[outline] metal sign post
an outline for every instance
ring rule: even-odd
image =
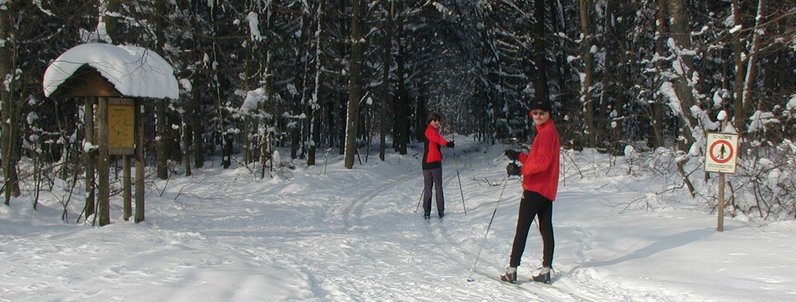
[[[737,143],[738,139],[736,134],[718,133],[709,133],[707,137],[707,154],[705,157],[705,172],[719,172],[718,211],[717,231],[723,232],[724,203],[725,173],[729,173],[734,174],[736,169],[737,149]]]

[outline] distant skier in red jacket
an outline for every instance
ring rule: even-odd
[[[450,148],[454,148],[454,141],[449,142],[442,137],[438,131],[442,118],[438,113],[430,113],[427,119],[427,127],[425,131],[425,137],[424,152],[422,162],[422,168],[424,180],[423,198],[424,218],[429,220],[431,208],[431,191],[436,186],[436,204],[439,217],[443,219],[445,207],[444,196],[442,185],[442,155],[440,151],[440,146],[444,146]]]
[[[553,202],[556,198],[559,174],[559,162],[560,146],[559,137],[554,124],[550,117],[551,113],[551,106],[549,102],[541,101],[534,101],[530,107],[529,116],[532,118],[537,131],[529,154],[506,150],[506,156],[513,160],[519,160],[522,166],[511,163],[507,166],[507,175],[516,175],[522,177],[523,194],[521,199],[515,236],[513,244],[508,268],[505,274],[501,276],[501,280],[514,283],[517,279],[517,269],[524,251],[528,234],[534,217],[538,217],[539,230],[543,240],[543,259],[541,272],[532,276],[532,281],[547,283],[551,282],[550,273],[552,266],[554,247],[554,239],[552,223],[552,216]]]

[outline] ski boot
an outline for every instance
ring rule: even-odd
[[[517,278],[517,268],[515,267],[509,267],[506,269],[506,273],[500,276],[500,280],[505,282],[514,283],[516,282]]]
[[[543,267],[537,275],[533,275],[531,279],[531,281],[536,282],[538,282],[546,284],[550,284],[551,282],[551,268],[547,267]]]

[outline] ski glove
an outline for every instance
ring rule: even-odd
[[[519,152],[514,150],[508,149],[510,150],[506,150],[504,154],[511,160],[514,161],[518,160],[518,158]]]
[[[455,144],[454,141],[449,141],[451,142],[447,142],[446,147],[450,148],[454,148]]]
[[[514,176],[512,175],[519,176],[521,175],[521,167],[514,163],[509,163],[506,168],[508,177],[509,176]]]

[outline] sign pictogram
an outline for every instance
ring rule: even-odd
[[[708,172],[731,173],[735,173],[737,153],[737,134],[713,133],[709,133],[707,137],[707,153],[705,165],[705,171]]]

